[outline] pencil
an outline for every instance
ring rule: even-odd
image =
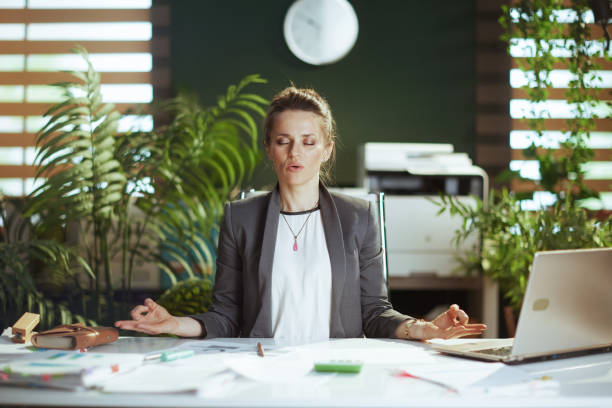
[[[262,342],[258,342],[257,345],[257,353],[260,357],[264,357],[264,349],[262,344],[260,343]]]

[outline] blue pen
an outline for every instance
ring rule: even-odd
[[[146,361],[155,360],[159,360],[163,362],[168,362],[176,360],[193,356],[195,354],[194,350],[169,350],[171,351],[166,351],[158,353],[147,355],[144,360]]]

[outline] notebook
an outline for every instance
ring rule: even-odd
[[[444,353],[459,356],[484,360],[505,362],[510,364],[559,358],[592,353],[612,351],[612,263],[612,247],[591,249],[566,250],[539,252],[535,254],[518,322],[515,338],[483,340],[458,344],[433,344],[431,348]]]
[[[119,373],[124,373],[141,366],[143,362],[143,355],[135,353],[105,353],[69,351],[46,350],[26,354],[15,360],[0,362],[0,384],[11,384],[29,386],[54,388],[70,390],[79,390],[99,386],[105,381]]]

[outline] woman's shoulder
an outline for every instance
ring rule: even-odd
[[[374,217],[376,207],[371,205],[372,203],[367,194],[348,194],[340,192],[330,192],[330,196],[334,203],[338,217],[342,226],[343,233],[347,236],[355,235],[363,238],[369,229],[371,224],[375,223]]]
[[[232,212],[248,212],[255,211],[259,208],[266,208],[268,202],[270,197],[271,192],[267,191],[263,191],[261,192],[257,192],[242,199],[239,199],[229,202],[228,205],[231,209]]]
[[[251,230],[256,229],[261,225],[266,216],[267,206],[270,194],[264,193],[250,196],[246,198],[227,202],[224,213],[224,223],[231,225],[233,230],[237,231],[241,229]]]

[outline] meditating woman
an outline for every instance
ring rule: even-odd
[[[313,90],[289,87],[274,97],[264,122],[264,147],[278,177],[278,184],[270,193],[228,203],[220,230],[212,307],[206,313],[185,317],[176,317],[149,298],[131,311],[132,320],[115,322],[116,327],[153,334],[168,333],[184,337],[271,337],[296,341],[316,341],[330,338],[359,337],[414,339],[449,338],[478,334],[487,327],[482,324],[468,324],[468,315],[455,304],[432,321],[421,321],[395,311],[388,300],[382,265],[382,251],[374,208],[368,201],[329,192],[321,180],[333,163],[335,152],[335,124],[328,103]]]

